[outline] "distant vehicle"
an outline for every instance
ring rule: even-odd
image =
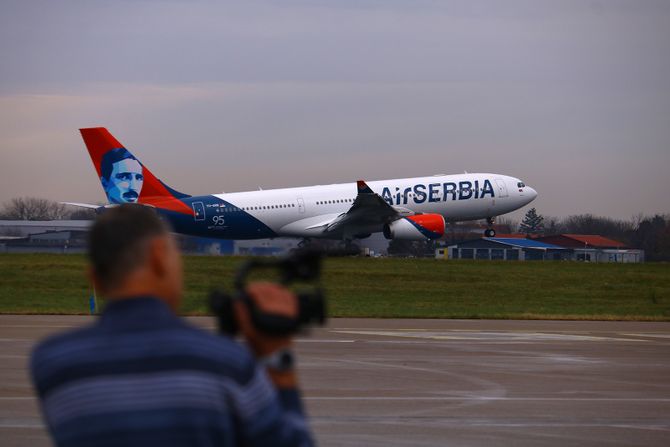
[[[499,174],[479,173],[423,177],[315,186],[193,196],[176,191],[161,181],[103,127],[80,129],[110,205],[103,206],[66,202],[72,205],[98,209],[123,203],[138,203],[153,207],[168,220],[176,232],[191,235],[227,239],[254,239],[280,237],[323,238],[349,241],[365,238],[380,231],[389,239],[415,240],[438,239],[445,233],[445,222],[485,219],[489,222],[484,236],[494,237],[494,217],[522,208],[537,197],[536,191],[517,178]]]

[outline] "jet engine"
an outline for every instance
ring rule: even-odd
[[[438,214],[422,214],[412,216],[404,217],[385,225],[383,230],[384,236],[388,239],[411,240],[419,241],[429,239],[438,239],[444,235],[445,229],[445,221],[443,216]]]

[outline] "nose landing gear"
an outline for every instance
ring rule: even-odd
[[[487,228],[484,233],[484,236],[490,238],[495,237],[496,233],[496,231],[492,228],[495,221],[495,217],[490,217],[486,219],[487,223]]]

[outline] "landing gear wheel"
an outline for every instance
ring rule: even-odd
[[[496,231],[491,227],[493,226],[495,221],[495,217],[488,217],[486,220],[488,227],[485,231],[484,233],[485,237],[489,237],[490,238],[495,237],[496,233]]]
[[[353,239],[344,239],[342,242],[342,248],[345,254],[352,256],[355,256],[360,254],[361,253],[361,249],[360,248],[357,244],[353,243]]]

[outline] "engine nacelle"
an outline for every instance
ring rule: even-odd
[[[411,240],[419,241],[429,239],[438,239],[444,235],[445,231],[445,221],[443,216],[438,214],[422,214],[412,216],[404,217],[385,225],[383,230],[384,236],[388,239]]]

